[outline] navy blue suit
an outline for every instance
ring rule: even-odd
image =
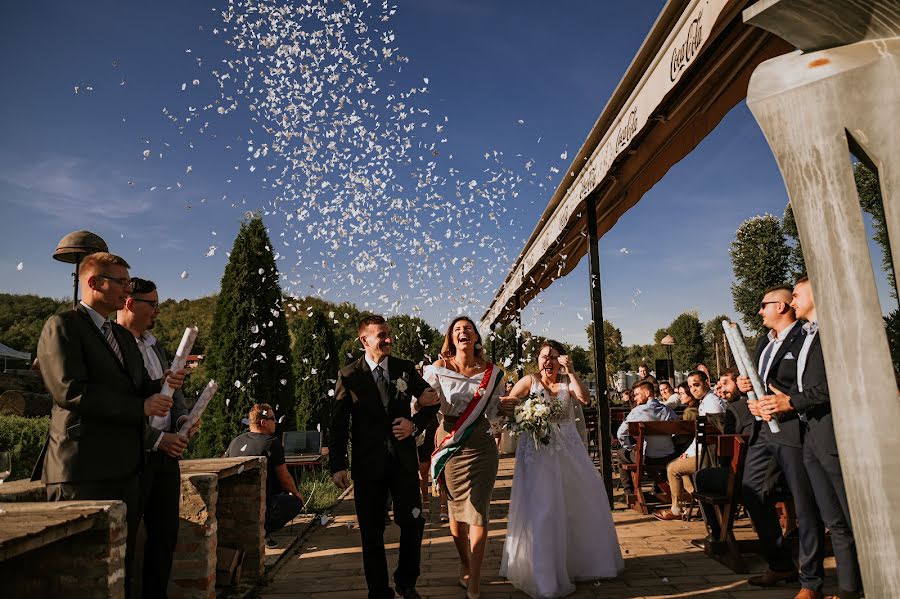
[[[758,435],[752,440],[748,450],[742,484],[742,496],[760,540],[760,547],[770,569],[776,571],[787,571],[795,569],[790,549],[783,536],[774,505],[773,490],[782,473],[794,500],[798,518],[800,583],[804,589],[820,590],[823,584],[824,574],[823,557],[824,529],[818,511],[812,487],[804,465],[800,421],[796,413],[782,414],[779,419],[780,433],[772,433],[766,423],[761,424]],[[798,321],[793,327],[772,358],[765,383],[786,393],[794,387],[797,370],[797,362],[804,339],[803,329]],[[755,353],[756,366],[769,342],[768,336],[762,338]]]
[[[832,420],[830,399],[820,339],[816,334],[810,345],[802,378],[803,392],[796,384],[790,391],[791,403],[803,418],[805,431],[803,453],[804,463],[824,522],[831,532],[832,543],[837,563],[837,574],[842,597],[862,590],[862,585],[846,492],[843,481]]]

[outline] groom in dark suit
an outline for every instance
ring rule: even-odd
[[[748,450],[742,484],[742,496],[760,541],[760,549],[768,563],[767,572],[748,580],[750,585],[770,587],[784,581],[791,582],[799,577],[801,588],[797,597],[817,597],[823,584],[824,575],[823,554],[824,532],[811,485],[804,465],[800,421],[795,411],[788,411],[777,416],[781,432],[772,433],[766,423],[762,423]],[[760,340],[755,353],[755,365],[764,386],[790,390],[797,376],[797,359],[803,344],[803,332],[791,306],[791,287],[780,286],[768,290],[763,296],[759,313],[770,332]],[[775,510],[773,492],[780,474],[784,476],[795,504],[798,517],[799,549],[799,576],[791,555],[790,547],[783,535]],[[745,393],[752,389],[746,376],[739,379],[739,389]],[[759,415],[758,402],[747,402],[752,414]]]
[[[439,397],[416,371],[412,362],[391,357],[392,342],[390,328],[383,316],[368,316],[361,321],[357,329],[366,355],[339,371],[330,429],[329,462],[334,481],[342,490],[349,487],[347,450],[348,440],[352,437],[352,459],[355,502],[362,541],[364,568],[370,599],[393,599],[394,593],[389,584],[383,534],[385,526],[384,512],[389,492],[393,500],[394,520],[401,530],[398,566],[393,577],[397,593],[406,599],[419,598],[415,588],[420,571],[421,542],[424,529],[418,474],[418,461],[415,436],[438,410]],[[416,413],[412,414],[411,397],[416,397]]]
[[[45,484],[49,501],[74,500],[122,500],[126,503],[128,531],[126,550],[125,593],[129,594],[133,563],[133,550],[139,516],[139,475],[144,459],[144,425],[148,417],[168,415],[173,399],[160,394],[160,381],[150,380],[133,336],[126,329],[106,319],[113,312],[123,308],[131,287],[127,261],[117,256],[102,252],[86,256],[80,267],[80,281],[83,298],[78,308],[52,316],[44,325],[37,350],[43,380],[53,399],[49,436],[42,455],[42,480]],[[175,389],[181,388],[184,377],[183,370],[173,374],[166,371],[167,381]]]
[[[804,276],[795,285],[791,304],[799,318],[806,320],[804,341],[798,355],[798,369],[796,381],[790,390],[772,387],[772,395],[762,397],[759,403],[762,413],[778,414],[796,411],[799,415],[804,430],[803,459],[822,518],[830,531],[837,567],[840,599],[857,599],[863,590],[846,491],[844,485],[832,418],[830,399],[812,289],[808,279]]]

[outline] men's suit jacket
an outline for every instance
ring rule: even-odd
[[[143,428],[146,421],[143,406],[144,399],[160,390],[160,383],[150,380],[132,334],[116,323],[110,323],[124,359],[123,366],[83,306],[74,309],[51,317],[45,324],[38,345],[37,353],[44,382],[53,399],[49,437],[46,447],[41,480],[46,484],[69,482],[101,481],[136,474],[143,463]]]
[[[797,362],[803,342],[804,336],[801,323],[796,322],[772,359],[765,384],[774,387],[787,394],[796,382]],[[796,412],[788,412],[779,416],[780,433],[772,433],[767,425],[760,426],[758,437],[780,445],[798,448],[802,446],[800,423]],[[757,347],[754,366],[758,365],[761,357],[770,340],[765,335],[760,341]]]
[[[179,389],[172,394],[173,404],[170,410],[171,419],[169,428],[165,431],[161,431],[149,426],[150,419],[148,416],[144,429],[144,440],[145,448],[149,451],[154,447],[159,437],[165,432],[173,433],[177,432],[177,422],[180,417],[188,413],[182,391]],[[171,364],[164,350],[159,343],[155,343],[152,347],[157,356],[164,371],[168,368]],[[159,383],[161,387],[164,381],[160,380]]]
[[[812,445],[816,452],[822,455],[839,455],[834,432],[829,391],[819,333],[811,342],[802,378],[803,388],[801,393],[797,384],[790,390],[790,400],[795,409],[807,419],[807,427],[804,443]]]
[[[733,402],[730,402],[727,406],[724,421],[723,434],[733,434],[750,435],[751,443],[758,432],[760,422],[756,420],[750,411],[745,396]]]
[[[429,420],[439,409],[437,405],[424,408],[411,416],[410,397],[417,397],[430,386],[415,370],[412,362],[392,357],[388,358],[388,374],[390,378],[390,400],[387,411],[383,404],[371,369],[364,356],[339,372],[335,390],[335,398],[330,429],[329,462],[332,473],[348,469],[347,452],[348,441],[352,438],[352,477],[359,480],[374,480],[384,477],[388,466],[388,451],[394,454],[405,472],[417,476],[419,462],[413,435],[399,442],[392,433],[393,419],[402,417],[413,421],[419,430],[424,430]],[[408,378],[407,391],[400,394],[396,388],[396,381],[405,374]]]

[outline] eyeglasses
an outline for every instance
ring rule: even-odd
[[[761,302],[761,308],[764,309],[767,305],[772,304],[782,303],[780,300],[779,301],[775,301]]]
[[[132,297],[131,299],[134,301],[145,303],[150,305],[153,309],[157,309],[159,306],[159,301],[138,298]]]
[[[132,289],[132,282],[130,278],[126,277],[113,277],[103,274],[99,274],[94,276],[96,276],[116,283],[120,286],[128,289]]]

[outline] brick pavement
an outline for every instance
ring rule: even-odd
[[[738,575],[706,556],[689,541],[706,535],[703,522],[661,522],[628,510],[618,509],[613,512],[625,560],[625,572],[620,578],[601,582],[580,583],[574,597],[634,598],[683,597],[760,599],[793,598],[797,588],[759,589],[746,585],[746,575]],[[351,494],[335,509],[334,520],[325,527],[315,527],[292,552],[288,552],[274,570],[269,584],[260,591],[260,598],[275,599],[291,596],[299,599],[336,598],[365,599],[367,595],[363,573],[359,534]],[[417,589],[424,598],[465,598],[464,590],[457,585],[458,561],[447,524],[439,524],[435,508],[426,528],[422,551],[422,572]],[[484,599],[528,597],[497,575],[505,533],[514,459],[502,458],[492,502],[492,516],[482,589]],[[395,567],[400,529],[391,525],[385,535],[390,572]],[[736,528],[737,538],[755,538],[748,520],[743,519]],[[765,563],[757,556],[745,556],[752,572],[763,571]],[[834,561],[831,557],[826,563],[832,587],[834,579]]]

